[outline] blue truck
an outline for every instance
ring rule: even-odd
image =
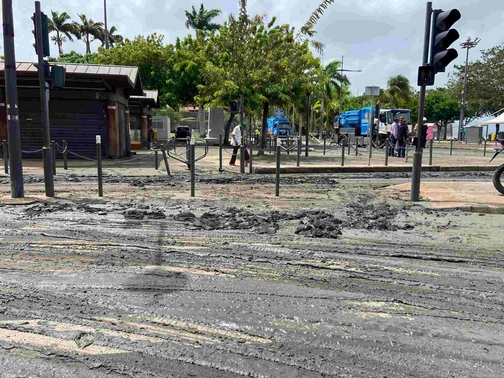
[[[333,120],[333,127],[336,133],[342,135],[351,134],[357,136],[368,136],[370,113],[372,114],[371,118],[375,125],[373,134],[373,138],[381,142],[385,140],[390,132],[390,128],[395,118],[404,117],[408,124],[409,131],[411,132],[412,128],[411,114],[409,109],[385,108],[380,110],[379,120],[374,117],[375,107],[368,106],[357,110],[349,110],[341,113]]]
[[[279,138],[286,137],[284,138],[291,136],[292,132],[292,127],[290,123],[287,118],[283,117],[271,117],[273,118],[268,118],[267,122],[268,126],[268,134],[271,136],[278,136]]]

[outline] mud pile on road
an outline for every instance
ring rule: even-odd
[[[158,207],[154,206],[146,205],[142,206],[142,205],[138,207],[126,209],[123,213],[125,219],[135,219],[140,220],[145,218],[150,219],[165,219],[166,215],[162,209]]]
[[[343,221],[323,211],[315,211],[308,213],[300,213],[296,216],[301,217],[300,222],[295,231],[296,234],[308,237],[321,238],[331,238],[336,239],[343,233],[341,232]]]
[[[339,218],[332,214],[325,211],[311,211],[296,213],[293,219],[301,219],[294,233],[308,237],[321,238],[331,238],[335,239],[342,235],[342,229],[357,229],[391,231],[414,229],[413,225],[407,223],[401,224],[398,218],[403,208],[394,207],[386,203],[370,204],[365,200],[361,203],[359,202],[348,204],[344,210],[346,215]]]
[[[235,207],[229,207],[223,210],[213,210],[203,213],[199,218],[190,212],[181,212],[173,217],[174,220],[190,224],[193,229],[216,230],[230,230],[235,229],[252,230],[260,234],[274,234],[278,229],[278,222],[281,217],[280,213],[276,212],[265,214],[259,214],[246,210],[239,209]]]
[[[347,218],[344,223],[344,227],[357,229],[378,230],[384,230],[395,231],[401,229],[410,229],[414,227],[408,224],[400,225],[394,222],[402,209],[392,206],[386,203],[374,204],[355,202],[347,205],[346,210]]]

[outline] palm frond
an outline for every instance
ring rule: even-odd
[[[315,34],[314,30],[313,30],[317,23],[320,19],[324,12],[329,6],[330,4],[334,3],[334,0],[323,0],[321,4],[314,10],[308,20],[303,27],[300,28],[300,30],[296,36],[296,40],[302,35],[306,36],[311,37]]]

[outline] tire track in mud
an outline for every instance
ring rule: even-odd
[[[50,217],[15,219],[2,225],[0,253],[0,340],[3,350],[0,355],[5,361],[19,361],[14,351],[23,349],[31,352],[35,365],[46,363],[40,356],[53,356],[61,372],[70,366],[82,366],[79,374],[112,372],[118,376],[194,376],[217,377],[252,376],[256,377],[387,376],[393,377],[414,376],[465,376],[468,372],[499,376],[503,369],[500,357],[504,349],[503,342],[502,297],[497,292],[498,274],[489,268],[503,268],[502,259],[477,258],[470,248],[460,248],[469,256],[462,259],[456,251],[445,248],[433,252],[416,246],[349,245],[346,241],[314,240],[279,235],[267,238],[249,231],[181,231],[182,224],[171,220],[141,222],[121,221],[113,216],[102,218],[93,214],[85,225],[64,223],[71,215]],[[78,342],[87,338],[95,346],[122,352],[82,356],[88,347],[78,347]],[[24,343],[2,339],[2,330],[29,335]],[[31,338],[38,336],[51,337],[56,346],[42,347]],[[74,342],[77,348],[54,351],[59,340]],[[420,259],[412,257],[435,255],[446,259]],[[10,233],[28,226],[27,234]],[[403,246],[400,256],[393,250]]]

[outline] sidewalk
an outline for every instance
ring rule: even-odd
[[[497,192],[493,186],[491,180],[481,182],[421,182],[421,200],[420,204],[437,209],[461,209],[467,211],[486,213],[495,213],[504,214],[504,196]],[[410,195],[411,185],[409,182],[388,187],[384,189],[384,193],[389,196],[395,196],[399,193],[402,199],[408,200]]]

